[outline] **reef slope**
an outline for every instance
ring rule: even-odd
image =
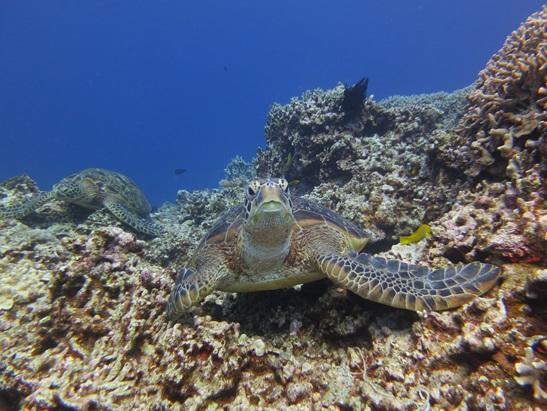
[[[216,409],[305,410],[400,410],[431,409],[528,410],[545,405],[547,369],[547,297],[545,183],[545,118],[536,107],[545,107],[544,85],[534,83],[545,68],[545,56],[534,48],[546,20],[545,9],[529,18],[507,41],[472,87],[453,93],[391,98],[379,103],[370,98],[347,112],[346,87],[311,91],[285,105],[273,105],[265,128],[268,145],[251,165],[238,158],[229,165],[219,190],[179,191],[176,204],[165,204],[152,217],[170,229],[164,237],[143,241],[104,211],[88,212],[53,201],[22,221],[0,219],[0,409],[117,410],[212,410]],[[197,243],[219,214],[241,200],[241,187],[256,174],[286,174],[295,193],[312,198],[375,232],[377,241],[369,250],[383,255],[434,266],[479,260],[500,264],[504,278],[492,291],[460,308],[442,313],[412,313],[365,301],[325,281],[291,289],[239,295],[216,292],[179,324],[168,324],[164,308],[178,268],[186,263]],[[501,69],[511,63],[532,96],[517,96],[523,104],[496,106],[491,85],[507,82],[503,97],[513,102],[514,85]],[[0,205],[29,198],[39,190],[31,179],[22,175],[0,185]],[[398,237],[411,232],[424,222],[430,224],[432,236],[414,244],[398,245]],[[527,55],[514,62],[514,46]]]

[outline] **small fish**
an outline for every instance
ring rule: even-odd
[[[300,180],[299,179],[295,179],[293,180],[292,180],[288,182],[289,186],[296,186],[296,185],[300,184]]]
[[[364,107],[364,103],[366,99],[366,95],[368,86],[368,78],[363,78],[356,83],[352,86],[345,85],[344,93],[344,97],[342,103],[342,110],[344,111],[346,120],[350,120],[358,116],[362,111]]]
[[[290,169],[293,163],[293,152],[289,153],[285,162],[282,166],[281,173],[282,171],[282,175],[285,175]]]
[[[176,175],[180,175],[184,174],[187,170],[183,168],[177,168],[174,170],[174,174]]]
[[[416,243],[422,240],[422,239],[431,237],[431,230],[430,226],[426,224],[421,224],[417,229],[417,230],[408,236],[402,236],[399,238],[400,244],[407,245]]]

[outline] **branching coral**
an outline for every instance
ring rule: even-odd
[[[526,357],[524,361],[515,364],[515,369],[518,375],[514,378],[519,384],[524,386],[529,385],[532,387],[533,395],[535,399],[543,402],[547,402],[547,364],[545,360],[547,357],[547,337],[541,337],[530,346],[526,348]]]
[[[508,37],[503,46],[490,60],[480,75],[468,97],[470,105],[455,132],[438,133],[433,137],[436,141],[435,158],[445,166],[463,172],[469,176],[483,181],[466,193],[462,191],[452,210],[441,222],[444,229],[436,233],[453,244],[454,257],[475,258],[488,255],[496,255],[512,261],[538,262],[547,260],[547,236],[547,213],[545,209],[545,187],[547,143],[547,43],[545,29],[547,25],[547,6],[540,11],[532,15],[514,32]]]
[[[256,177],[256,173],[255,168],[253,162],[246,162],[241,156],[237,156],[231,160],[225,168],[225,178],[220,181],[220,185],[225,188],[232,187],[242,187],[246,185],[248,181]]]
[[[490,60],[485,69],[481,71],[474,89],[469,96],[470,106],[459,125],[460,131],[469,138],[469,146],[465,147],[472,153],[472,162],[466,169],[467,174],[476,175],[488,166],[492,173],[498,173],[501,166],[505,166],[506,175],[517,181],[522,175],[523,171],[530,168],[537,160],[537,155],[544,156],[547,152],[547,143],[545,139],[547,124],[547,45],[545,29],[547,25],[547,7],[532,15],[515,31],[509,36],[503,46]]]

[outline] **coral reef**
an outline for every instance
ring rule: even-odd
[[[229,162],[225,169],[225,178],[220,181],[220,186],[225,188],[234,187],[238,187],[240,188],[246,185],[252,179],[256,178],[256,173],[255,166],[252,161],[251,163],[247,162],[240,156],[237,156]]]
[[[459,254],[479,255],[485,252],[501,256],[512,261],[546,261],[547,239],[545,235],[547,228],[547,214],[545,210],[544,197],[546,166],[544,158],[547,151],[545,110],[547,102],[546,89],[547,67],[545,52],[545,24],[547,20],[547,7],[531,16],[514,32],[510,35],[500,51],[494,55],[480,75],[469,95],[470,106],[460,122],[457,133],[439,137],[444,140],[438,147],[437,157],[445,165],[461,169],[470,176],[482,176],[488,179],[504,179],[503,185],[496,184],[476,190],[460,194],[460,198],[467,197],[467,203],[456,206],[442,224],[445,229],[443,236],[450,238]]]
[[[29,176],[21,175],[9,179],[0,183],[0,194],[1,206],[5,207],[9,204],[22,202],[31,198],[39,192],[39,189],[37,185]]]
[[[448,100],[445,93],[426,97],[429,104],[420,104],[420,97],[414,105],[396,98],[385,104],[378,104],[370,98],[364,101],[360,115],[348,121],[342,108],[345,86],[339,85],[331,91],[313,90],[283,106],[274,103],[269,113],[265,130],[268,147],[257,154],[258,175],[275,175],[284,170],[286,179],[299,181],[294,191],[302,193],[358,223],[377,230],[379,238],[398,239],[399,235],[412,232],[422,223],[439,216],[449,208],[459,190],[466,187],[467,181],[446,167],[439,167],[435,154],[434,134],[443,129],[447,114],[436,108],[434,102],[447,107],[455,101],[464,101],[462,92]],[[450,117],[458,110],[448,110]],[[461,113],[463,106],[457,103]]]
[[[487,256],[495,256],[506,261],[547,262],[547,213],[545,205],[545,186],[547,142],[546,137],[547,71],[545,35],[547,7],[540,11],[532,15],[514,32],[509,36],[500,51],[492,57],[469,93],[469,106],[456,129],[437,132],[433,137],[435,144],[435,156],[443,166],[466,173],[474,181],[468,188],[461,190],[451,210],[438,221],[432,224],[438,247],[443,249],[442,253],[454,261],[462,261]]]
[[[441,92],[408,96],[393,96],[383,99],[379,103],[386,108],[408,108],[424,106],[433,108],[441,112],[442,115],[440,125],[443,130],[449,130],[454,128],[458,123],[462,115],[466,110],[468,105],[467,98],[472,89],[472,86],[450,92]]]
[[[265,130],[268,147],[258,153],[257,164],[258,173],[263,175],[283,172],[288,179],[299,182],[295,191],[317,201],[375,232],[377,239],[385,239],[379,246],[384,249],[426,222],[433,227],[438,244],[430,243],[433,249],[430,258],[442,255],[454,262],[490,257],[502,261],[545,262],[547,258],[547,214],[544,201],[547,145],[545,127],[545,82],[547,66],[545,59],[545,27],[547,7],[533,15],[509,37],[500,51],[492,58],[474,86],[454,92],[404,97],[396,96],[377,103],[370,98],[364,101],[360,115],[347,120],[343,108],[345,86],[339,85],[332,90],[313,90],[283,106],[274,103],[269,113]]]
[[[359,298],[324,281],[286,290],[239,295],[216,292],[209,296],[201,307],[174,326],[167,321],[164,307],[174,279],[176,265],[184,263],[200,236],[221,209],[233,201],[229,189],[206,192],[180,192],[180,204],[166,205],[156,212],[159,221],[173,222],[172,235],[181,240],[176,251],[179,258],[167,262],[151,252],[157,238],[146,242],[116,226],[91,227],[89,222],[57,224],[35,229],[15,220],[0,221],[0,269],[3,283],[0,308],[0,400],[12,408],[37,409],[225,409],[413,409],[417,406],[446,409],[464,405],[476,409],[526,409],[533,405],[534,393],[541,387],[542,365],[525,350],[546,330],[540,302],[528,296],[541,279],[541,274],[530,274],[530,280],[524,280],[531,269],[515,265],[504,266],[508,278],[499,289],[453,312],[418,314],[385,307]],[[394,255],[408,262],[423,261],[429,239],[405,246],[398,244],[383,256]]]
[[[545,143],[544,114],[533,110],[543,90],[523,87],[526,97],[515,87],[533,84],[533,68],[544,70],[529,54],[546,9],[528,19],[491,61],[472,91],[388,99],[379,103],[368,97],[349,117],[342,106],[347,88],[341,85],[330,91],[313,90],[285,106],[274,105],[269,113],[266,134],[268,145],[251,164],[238,157],[228,166],[220,190],[178,191],[176,204],[165,204],[151,216],[169,230],[163,237],[142,241],[103,209],[90,213],[53,201],[22,221],[0,218],[0,409],[147,410],[259,409],[264,410],[404,410],[427,409],[526,410],[544,407],[546,387],[546,214],[543,193]],[[185,264],[204,233],[222,212],[242,200],[241,186],[256,174],[263,175],[284,173],[293,184],[291,190],[326,205],[373,232],[379,242],[367,251],[409,262],[439,266],[449,262],[490,261],[501,263],[505,279],[486,295],[454,310],[438,313],[409,313],[364,300],[324,280],[289,289],[247,294],[214,293],[178,324],[169,324],[164,308],[178,268]],[[39,191],[30,177],[17,177],[0,185],[0,205],[27,199]],[[411,233],[425,222],[431,227],[431,236],[407,245],[396,244],[399,236]],[[458,131],[453,128],[465,111],[464,98],[469,92],[471,103]],[[514,73],[509,79],[501,69],[512,61]],[[510,130],[513,146],[504,141],[501,129]],[[511,103],[499,105],[494,93]],[[518,106],[513,104],[512,93],[517,93]]]
[[[450,211],[431,224],[434,239],[429,248],[429,255],[442,255],[454,262],[472,261],[486,257],[515,262],[519,261],[533,263],[538,262],[547,263],[547,240],[545,236],[547,229],[547,213],[543,199],[537,195],[528,201],[516,196],[511,187],[501,183],[480,183],[474,192],[463,191],[458,195],[457,202]]]
[[[527,173],[537,162],[537,156],[546,156],[547,150],[546,134],[547,120],[547,51],[545,37],[545,29],[547,22],[547,7],[532,15],[515,31],[508,37],[503,46],[490,60],[485,69],[480,72],[479,77],[469,95],[470,106],[460,123],[459,128],[467,138],[467,143],[462,154],[461,162],[466,166],[464,170],[471,175],[476,175],[485,170],[496,175],[503,173],[512,180],[517,187],[522,184],[520,180],[527,178]]]

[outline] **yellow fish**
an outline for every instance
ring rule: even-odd
[[[422,224],[411,234],[407,236],[402,236],[399,238],[400,244],[407,245],[416,243],[422,240],[422,239],[431,237],[431,230],[430,226],[426,224]]]

